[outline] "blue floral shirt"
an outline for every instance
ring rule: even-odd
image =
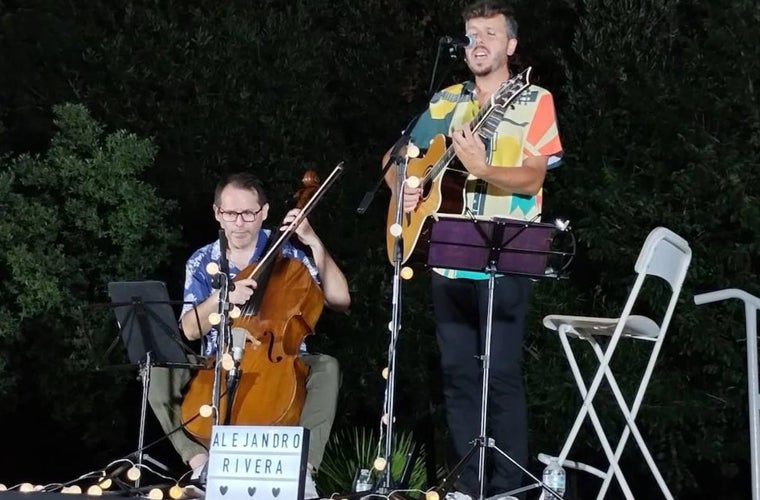
[[[181,315],[182,316],[209,297],[213,293],[212,276],[206,272],[206,266],[212,262],[219,264],[221,256],[219,239],[194,252],[187,262],[184,289],[184,304]],[[281,250],[283,257],[299,260],[305,265],[315,281],[319,283],[318,269],[305,252],[286,241]],[[203,355],[214,355],[216,351],[218,331],[214,326],[203,338]],[[270,231],[264,229],[259,232],[256,247],[249,263],[254,263],[262,256]],[[234,264],[229,263],[230,278],[234,278],[240,271]]]

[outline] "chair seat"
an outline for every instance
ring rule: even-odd
[[[560,315],[547,315],[543,321],[545,327],[558,331],[563,324],[569,326],[568,333],[580,338],[588,338],[594,336],[612,336],[620,318],[587,317]],[[660,326],[649,318],[641,315],[632,315],[628,317],[621,335],[625,337],[651,341],[656,340],[660,332]]]

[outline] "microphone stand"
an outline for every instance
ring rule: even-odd
[[[226,352],[230,343],[229,314],[230,307],[229,298],[229,293],[234,287],[229,278],[229,267],[226,254],[227,248],[227,242],[224,230],[220,228],[219,232],[220,250],[220,271],[213,276],[212,286],[219,289],[219,298],[217,312],[219,318],[216,351],[216,358],[214,364],[214,379],[212,387],[212,427],[219,424],[220,417],[219,412],[221,394],[220,390],[223,366],[222,361],[222,353]],[[200,482],[205,485],[208,466],[207,462],[200,476]],[[228,393],[228,414],[232,402]]]
[[[391,308],[390,337],[388,348],[387,379],[381,420],[379,441],[382,443],[384,435],[384,452],[383,457],[385,465],[380,471],[373,491],[384,495],[392,491],[392,475],[390,470],[392,457],[395,391],[395,370],[396,348],[401,327],[402,278],[401,274],[403,254],[403,239],[401,231],[394,239],[392,263],[393,267]],[[394,226],[400,228],[403,215],[403,193],[410,146],[414,146],[411,142],[411,133],[424,112],[414,116],[391,149],[388,160],[383,167],[379,178],[373,187],[364,196],[357,209],[357,213],[364,214],[373,200],[376,193],[384,181],[386,175],[392,166],[396,165],[396,183],[395,187],[396,199]],[[443,43],[439,42],[427,98],[428,102],[433,95],[433,84]],[[456,59],[455,51],[450,51],[451,58]],[[442,78],[448,75],[449,67]]]
[[[233,404],[240,376],[239,361],[233,354],[232,359],[234,364],[232,368],[227,371],[226,386],[226,398],[227,402],[223,424],[228,426],[230,422]],[[219,229],[220,253],[220,274],[226,278],[228,284],[226,297],[224,302],[227,302],[227,312],[232,306],[229,302],[229,292],[233,291],[235,287],[234,283],[229,281],[229,262],[226,254],[228,246],[225,230]],[[228,351],[235,347],[232,337],[229,321],[229,314],[223,318],[227,320],[224,325],[223,331],[220,331],[220,336],[224,336]],[[223,351],[219,351],[218,354]]]

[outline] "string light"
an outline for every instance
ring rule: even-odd
[[[177,484],[176,483],[169,491],[169,495],[171,498],[176,500],[182,498],[183,494],[183,491],[181,487]]]
[[[22,483],[19,487],[19,491],[24,493],[31,492],[34,490],[34,486],[30,483]]]
[[[149,491],[148,498],[151,500],[159,500],[163,499],[163,492],[158,488],[154,488]]]
[[[214,262],[209,262],[206,266],[205,268],[206,272],[210,275],[215,275],[219,273],[220,272],[220,268],[218,264]]]
[[[373,461],[373,466],[375,470],[380,471],[384,470],[387,464],[386,460],[382,457],[378,457]]]
[[[71,486],[62,488],[61,492],[65,494],[76,494],[78,495],[82,493],[81,487],[77,485],[73,485]]]
[[[414,274],[414,272],[412,268],[407,266],[405,266],[400,270],[400,275],[404,280],[408,280],[412,278]]]
[[[397,237],[399,237],[402,233],[402,229],[401,225],[397,223],[393,223],[389,228],[389,232],[392,236]]]
[[[407,185],[411,188],[415,189],[419,187],[421,183],[419,177],[415,176],[409,176],[405,181]]]
[[[112,484],[112,480],[109,478],[105,478],[98,483],[98,486],[102,488],[104,490],[106,490],[110,488]]]
[[[219,325],[221,321],[221,316],[218,312],[214,312],[210,314],[209,313],[208,319],[210,324],[213,325]]]
[[[384,367],[382,371],[382,377],[387,380],[389,375],[389,369],[388,367]]]
[[[7,491],[7,488],[5,484],[1,483],[0,484],[0,491]]]
[[[102,496],[103,492],[103,490],[97,485],[91,485],[87,490],[87,495],[92,496]]]
[[[438,492],[434,490],[432,490],[425,493],[425,500],[439,500],[440,496]]]
[[[222,357],[222,363],[221,363],[224,370],[229,371],[233,369],[235,365],[234,359],[230,353],[225,353]]]
[[[213,410],[212,406],[207,404],[205,404],[200,407],[199,412],[200,416],[204,418],[208,418],[212,416]]]
[[[132,481],[136,481],[140,478],[141,474],[139,468],[133,465],[127,472],[127,477]]]

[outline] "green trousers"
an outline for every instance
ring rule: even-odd
[[[322,354],[304,354],[300,357],[310,369],[306,381],[306,397],[299,424],[310,431],[308,462],[313,470],[318,469],[323,457],[335,416],[340,382],[339,362],[333,357]],[[184,388],[193,376],[189,369],[155,367],[151,369],[149,392],[149,402],[162,428],[169,438],[174,448],[186,463],[194,456],[207,452],[206,448],[195,440],[182,429],[181,408]]]

